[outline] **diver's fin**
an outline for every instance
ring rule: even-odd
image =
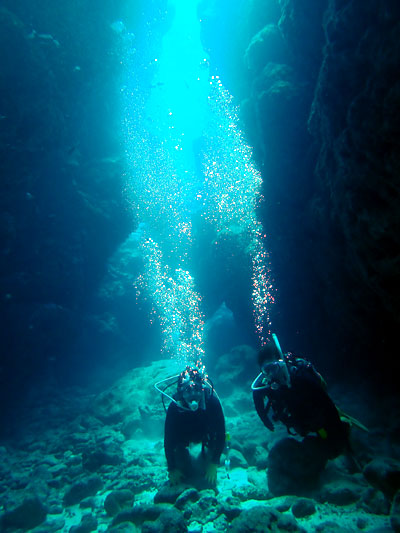
[[[354,426],[366,432],[369,432],[369,429],[356,419],[343,411],[337,406],[336,407],[337,409],[340,417],[343,421],[348,423],[352,426]]]

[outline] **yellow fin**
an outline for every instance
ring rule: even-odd
[[[369,429],[356,419],[343,411],[337,406],[336,407],[337,409],[340,417],[342,421],[347,423],[360,429],[364,431],[369,432]]]

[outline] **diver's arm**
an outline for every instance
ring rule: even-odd
[[[177,444],[177,425],[175,404],[171,403],[168,408],[166,417],[165,421],[164,440],[164,444],[165,454],[169,472],[175,468],[176,468],[175,461],[175,457],[174,450]]]
[[[215,395],[212,396],[207,404],[207,409],[209,413],[209,425],[210,441],[209,445],[212,463],[219,464],[221,455],[225,446],[225,420],[223,410],[219,400]]]
[[[253,399],[256,411],[259,417],[263,423],[270,431],[274,431],[274,427],[271,421],[268,416],[268,414],[270,407],[270,402],[269,400],[266,407],[264,406],[265,390],[253,390]]]

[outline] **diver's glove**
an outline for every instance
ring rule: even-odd
[[[205,477],[207,482],[213,485],[215,485],[217,480],[217,464],[211,462],[207,465]]]
[[[183,478],[183,474],[181,470],[177,469],[172,469],[174,470],[169,471],[169,480],[171,485],[175,485],[179,484],[182,480]]]

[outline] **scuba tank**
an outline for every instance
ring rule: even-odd
[[[284,376],[285,382],[285,383],[289,389],[291,385],[291,382],[289,373],[285,359],[284,355],[280,346],[280,344],[276,334],[274,333],[273,332],[272,337],[273,341],[279,353],[280,357],[279,363],[280,361],[280,367],[282,372]]]

